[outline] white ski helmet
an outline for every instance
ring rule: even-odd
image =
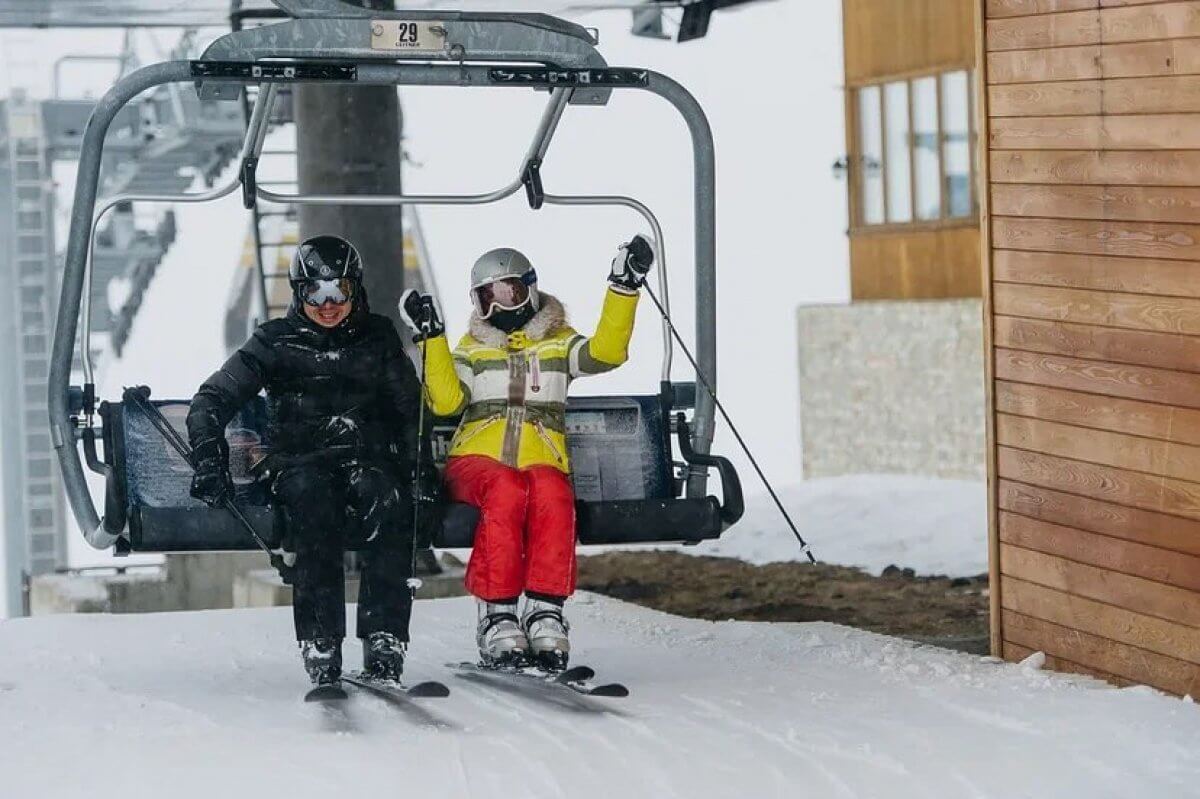
[[[528,305],[534,312],[540,308],[540,299],[537,289],[537,273],[529,260],[523,253],[511,248],[496,248],[485,253],[477,259],[471,270],[471,299],[480,317],[486,319],[497,311],[515,311]]]

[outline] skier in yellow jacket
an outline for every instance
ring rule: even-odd
[[[480,605],[477,641],[484,663],[509,666],[530,660],[547,669],[564,669],[569,655],[568,626],[563,617],[563,603],[574,592],[576,575],[574,494],[566,439],[565,416],[569,384],[576,377],[606,372],[626,362],[641,286],[654,261],[653,248],[646,238],[638,236],[621,247],[613,262],[601,317],[593,337],[582,336],[569,325],[562,305],[555,297],[538,289],[537,274],[526,256],[508,247],[487,252],[476,261],[471,274],[472,313],[468,330],[452,353],[434,299],[409,291],[401,300],[401,311],[413,329],[426,362],[426,401],[437,416],[463,415],[451,445],[445,480],[451,499],[480,507],[481,513],[465,583]],[[526,602],[518,615],[518,603],[523,593]]]

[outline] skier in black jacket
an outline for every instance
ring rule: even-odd
[[[236,412],[263,389],[267,390],[270,452],[263,469],[274,497],[283,506],[287,532],[295,547],[294,622],[306,669],[316,684],[337,684],[341,673],[341,645],[345,630],[343,554],[348,531],[364,543],[356,634],[363,639],[365,671],[383,679],[398,679],[402,673],[411,607],[414,501],[423,501],[421,520],[426,536],[435,523],[438,479],[430,458],[427,432],[418,431],[419,384],[391,320],[369,312],[359,253],[350,243],[336,236],[316,236],[299,244],[288,275],[294,296],[286,318],[268,321],[202,385],[193,400],[186,424],[197,464],[191,494],[213,506],[232,493],[225,428]],[[420,471],[413,462],[419,439],[423,450]]]

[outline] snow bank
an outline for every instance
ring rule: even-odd
[[[858,566],[877,574],[892,563],[925,574],[972,576],[987,571],[986,486],[981,482],[889,475],[860,475],[806,481],[777,489],[784,504],[819,560],[835,564]],[[762,493],[748,498],[746,516],[720,540],[683,550],[691,554],[739,558],[755,564],[800,560],[804,557],[769,495]],[[754,489],[754,475],[743,473],[743,481],[748,491]]]
[[[299,667],[287,609],[117,616],[47,617],[0,622],[0,766],[5,796],[105,799],[278,796],[293,798],[355,796],[518,797],[877,797],[1194,796],[1200,769],[1200,716],[1193,705],[1146,690],[1117,690],[1085,678],[1062,676],[929,648],[827,624],[716,623],[682,619],[606,599],[585,595],[571,605],[578,659],[631,686],[632,697],[603,703],[503,691],[449,674],[442,664],[471,656],[473,609],[467,599],[419,602],[410,679],[444,678],[454,694],[408,712],[365,695],[354,694],[341,717],[300,701],[306,681]]]

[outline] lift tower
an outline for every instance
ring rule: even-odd
[[[401,194],[402,118],[398,93],[395,86],[356,87],[334,84],[310,84],[295,86],[295,108],[300,192],[342,194]],[[331,233],[354,242],[367,266],[364,279],[375,312],[385,314],[402,326],[396,307],[405,287],[406,270],[396,268],[403,260],[402,208],[398,206],[355,207],[306,205],[300,208],[301,238]],[[349,0],[352,4],[374,9],[395,10],[394,0]]]

